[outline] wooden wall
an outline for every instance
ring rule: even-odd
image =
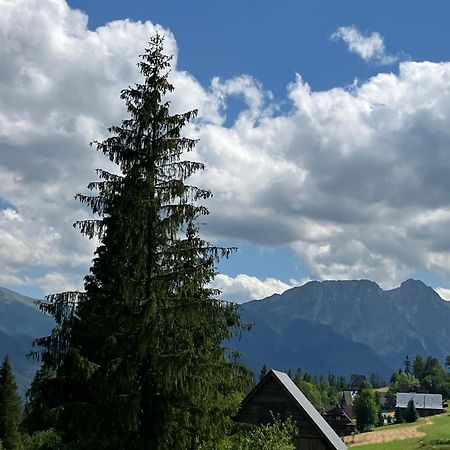
[[[296,422],[299,429],[299,434],[296,440],[296,448],[303,450],[327,450],[333,448],[323,438],[307,414],[301,410],[275,379],[269,379],[240,410],[235,419],[239,422],[254,424],[268,423],[272,420],[270,411],[279,416],[284,420],[288,417],[292,417]]]

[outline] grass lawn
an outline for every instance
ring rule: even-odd
[[[357,447],[361,447],[361,450],[413,450],[417,449],[424,450],[450,450],[450,414],[444,414],[423,419],[419,419],[419,421],[413,424],[402,424],[382,427],[370,433],[372,434],[390,430],[398,430],[400,433],[402,429],[410,427],[417,427],[417,431],[425,433],[425,436],[410,439],[398,440],[387,442],[372,444],[363,444],[353,447],[356,450]]]

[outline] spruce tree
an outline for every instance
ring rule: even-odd
[[[415,422],[416,422],[419,416],[415,407],[415,405],[413,399],[410,399],[408,403],[405,411],[404,416],[405,421],[410,423]]]
[[[228,255],[232,249],[215,247],[199,236],[199,218],[209,211],[200,203],[211,196],[211,191],[187,184],[187,178],[204,167],[202,163],[190,161],[182,155],[194,148],[196,141],[181,135],[181,129],[198,114],[196,110],[171,115],[166,95],[174,89],[168,79],[171,57],[164,54],[162,37],[155,35],[138,64],[144,81],[122,91],[121,98],[125,101],[129,116],[121,125],[110,127],[110,137],[93,145],[119,167],[120,175],[98,170],[100,179],[88,186],[96,195],[77,195],[99,218],[80,222],[75,225],[90,238],[97,236],[100,240],[90,272],[85,278],[85,292],[66,292],[48,297],[41,307],[55,317],[57,325],[50,336],[37,341],[42,348],[42,360],[50,376],[37,383],[35,398],[53,414],[55,427],[61,434],[64,441],[82,448],[186,449],[213,448],[222,437],[237,405],[237,393],[249,383],[248,372],[235,362],[223,343],[242,327],[236,305],[217,300],[218,291],[208,287],[216,272],[215,266],[219,258]]]
[[[411,373],[411,362],[408,355],[407,355],[404,362],[404,367],[406,375]]]
[[[21,435],[20,437],[19,428],[22,416],[22,412],[20,398],[17,392],[17,387],[11,365],[6,355],[0,368],[0,440],[5,450],[18,450],[22,448]]]

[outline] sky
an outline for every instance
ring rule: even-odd
[[[226,2],[165,0],[114,2],[103,0],[0,0],[0,285],[37,298],[53,292],[81,288],[97,243],[80,236],[71,223],[89,216],[89,212],[74,200],[74,193],[83,191],[98,167],[109,165],[89,147],[89,142],[107,137],[107,128],[127,117],[119,91],[140,80],[136,63],[151,35],[157,31],[165,36],[166,51],[174,55],[171,78],[176,90],[170,97],[174,113],[199,108],[199,119],[185,128],[186,135],[200,139],[194,155],[206,164],[206,170],[192,181],[214,191],[202,233],[214,243],[240,247],[237,253],[219,265],[220,273],[214,282],[226,298],[240,302],[261,298],[313,279],[372,279],[385,289],[395,288],[407,278],[417,278],[436,289],[442,297],[450,298],[450,55],[449,3],[445,0],[427,2],[408,0],[365,2],[358,0],[314,0],[302,1],[230,0]]]

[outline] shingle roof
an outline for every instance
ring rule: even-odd
[[[302,409],[308,414],[314,424],[328,442],[337,450],[345,450],[348,448],[345,444],[325,420],[314,407],[286,373],[271,369],[268,373],[272,372],[286,390],[291,397],[299,406]]]
[[[442,394],[430,394],[416,393],[410,392],[412,393],[397,393],[396,397],[397,399],[396,407],[406,408],[409,401],[413,399],[416,409],[438,409],[442,410]]]
[[[340,415],[341,416],[345,419],[344,421],[348,424],[352,424],[353,426],[353,422],[351,419],[348,415],[344,408],[338,405],[333,405],[335,406],[331,406],[324,412],[324,416]]]

